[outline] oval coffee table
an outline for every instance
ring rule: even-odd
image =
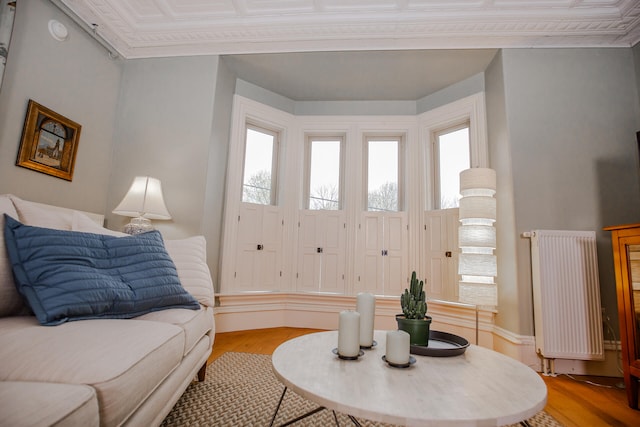
[[[332,351],[338,344],[338,331],[329,331],[300,336],[281,344],[272,355],[273,370],[277,378],[286,386],[301,396],[329,409],[347,414],[351,417],[407,426],[496,426],[517,423],[532,417],[544,408],[547,398],[547,388],[540,376],[533,370],[520,362],[494,351],[472,345],[462,355],[451,357],[434,357],[413,355],[417,362],[407,368],[394,368],[384,362],[386,331],[375,331],[374,338],[378,344],[354,361],[339,359]]]

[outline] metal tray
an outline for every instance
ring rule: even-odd
[[[439,331],[431,330],[429,340],[428,346],[412,345],[410,347],[410,353],[418,355],[437,357],[447,357],[460,355],[464,353],[469,344],[469,343],[465,338],[449,333]]]

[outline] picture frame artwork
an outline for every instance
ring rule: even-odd
[[[16,165],[70,181],[72,181],[76,155],[81,131],[81,125],[32,100],[29,100],[23,131],[17,158]]]

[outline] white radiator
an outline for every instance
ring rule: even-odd
[[[545,360],[545,373],[547,373],[547,359],[604,360],[604,348],[595,231],[572,231],[536,230],[525,234],[531,237],[531,256],[536,350]]]

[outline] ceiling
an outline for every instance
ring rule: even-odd
[[[423,50],[285,53],[237,55],[224,56],[223,60],[240,78],[296,101],[397,100],[416,100],[484,71],[496,53],[497,49],[471,49],[467,50]]]
[[[415,100],[484,70],[499,48],[562,47],[631,47],[640,41],[640,0],[51,0],[112,51],[124,59],[221,54],[225,62],[243,79],[296,100]]]

